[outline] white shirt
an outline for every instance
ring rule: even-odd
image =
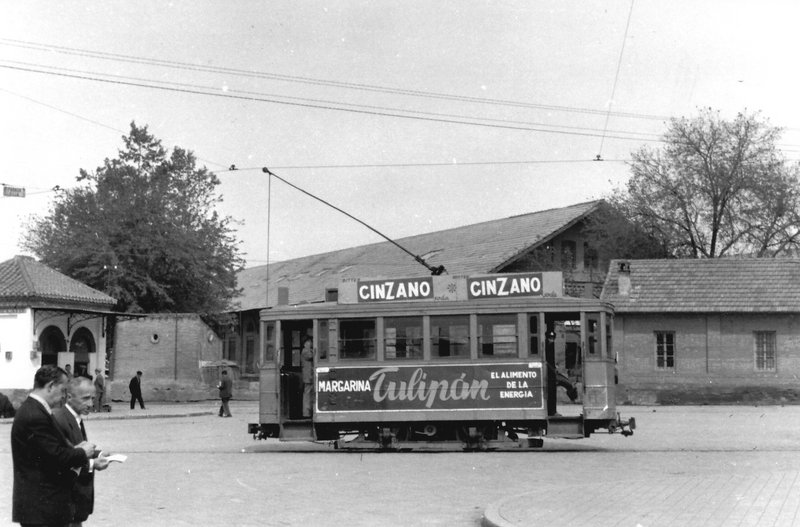
[[[52,410],[50,406],[43,398],[36,394],[30,392],[29,396],[42,404],[46,410],[51,416],[52,414]]]
[[[79,429],[81,428],[81,424],[82,420],[80,417],[69,404],[65,404],[66,408],[75,419]],[[93,472],[94,459],[89,459],[89,472]]]

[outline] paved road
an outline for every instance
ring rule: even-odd
[[[786,492],[800,485],[800,407],[623,407],[623,415],[636,415],[638,428],[634,437],[600,435],[580,441],[552,440],[541,451],[473,453],[346,453],[321,445],[254,442],[246,433],[246,424],[258,414],[254,403],[234,402],[232,419],[217,418],[215,402],[182,405],[150,405],[146,413],[116,407],[110,415],[92,415],[87,425],[90,438],[107,450],[129,454],[128,461],[97,475],[97,511],[86,525],[133,526],[149,525],[320,526],[336,525],[359,526],[387,525],[480,526],[485,513],[505,512],[504,525],[706,525],[729,519],[716,525],[781,525],[798,510],[798,499]],[[0,525],[10,524],[11,470],[9,443],[10,424],[2,423],[0,435]]]

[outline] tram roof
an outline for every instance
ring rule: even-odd
[[[539,311],[553,313],[576,313],[581,311],[613,313],[614,309],[610,303],[596,299],[569,297],[555,297],[553,298],[499,298],[464,301],[452,301],[438,302],[424,301],[402,302],[384,302],[361,304],[341,304],[334,302],[322,302],[272,307],[261,311],[261,318],[266,319],[274,319],[311,318],[317,316],[333,317],[338,316],[398,316],[448,314],[456,314],[460,312],[507,312]]]
[[[612,260],[600,299],[613,303],[617,313],[777,313],[800,313],[800,258],[717,258],[710,259],[630,260]],[[620,276],[625,280],[626,273],[629,277],[629,287],[623,286],[620,294]],[[627,264],[629,271],[620,271],[620,264]]]
[[[454,275],[470,275],[502,272],[503,268],[531,250],[547,242],[581,221],[600,207],[602,199],[554,209],[541,211],[398,239],[398,243],[433,266],[444,265],[448,273]],[[266,282],[269,278],[269,305],[277,305],[278,287],[289,287],[289,304],[324,301],[326,289],[337,288],[342,278],[372,278],[418,276],[425,273],[421,265],[390,242],[382,242],[335,251],[244,269],[237,274],[237,282],[243,293],[235,301],[238,311],[264,308],[267,304]]]

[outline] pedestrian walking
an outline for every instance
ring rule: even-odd
[[[27,525],[45,525],[64,526],[73,520],[72,487],[77,474],[95,454],[95,446],[86,440],[73,445],[60,432],[52,415],[52,408],[60,402],[66,387],[67,375],[64,370],[54,365],[47,365],[39,368],[35,374],[33,389],[17,411],[11,430],[11,446],[14,476],[12,503],[12,521]]]
[[[130,409],[134,409],[136,400],[138,401],[141,409],[146,409],[142,398],[141,385],[142,371],[137,371],[135,376],[130,380],[129,385],[129,390],[131,394]]]
[[[228,375],[228,371],[224,370],[221,373],[221,379],[218,385],[221,404],[219,411],[219,417],[232,417],[229,406],[229,402],[232,397],[232,381]]]
[[[94,411],[98,412],[102,411],[105,399],[105,380],[100,369],[96,367],[95,372],[95,377],[93,382],[94,390]]]
[[[53,416],[61,432],[71,443],[76,444],[87,440],[86,432],[82,417],[88,414],[93,402],[94,388],[92,381],[85,377],[75,377],[67,385],[67,405],[53,410]],[[74,482],[72,489],[73,516],[68,527],[80,527],[93,511],[94,499],[94,472],[106,469],[109,464],[108,457],[97,451],[97,456],[89,460],[88,464],[82,466]]]

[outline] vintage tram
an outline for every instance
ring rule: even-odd
[[[583,438],[599,430],[632,435],[636,421],[621,419],[615,404],[616,362],[612,347],[612,306],[599,300],[564,296],[562,273],[545,272],[474,276],[432,276],[385,279],[343,279],[335,301],[271,307],[261,312],[263,362],[260,368],[259,422],[247,425],[254,438],[276,437],[285,440],[329,441],[337,448],[411,449],[456,443],[467,449],[540,447],[544,437]],[[302,343],[310,338],[313,345],[313,385],[305,389],[313,392],[314,405],[310,416],[303,411],[304,382],[301,375]],[[564,385],[579,405],[556,406],[558,384]]]

